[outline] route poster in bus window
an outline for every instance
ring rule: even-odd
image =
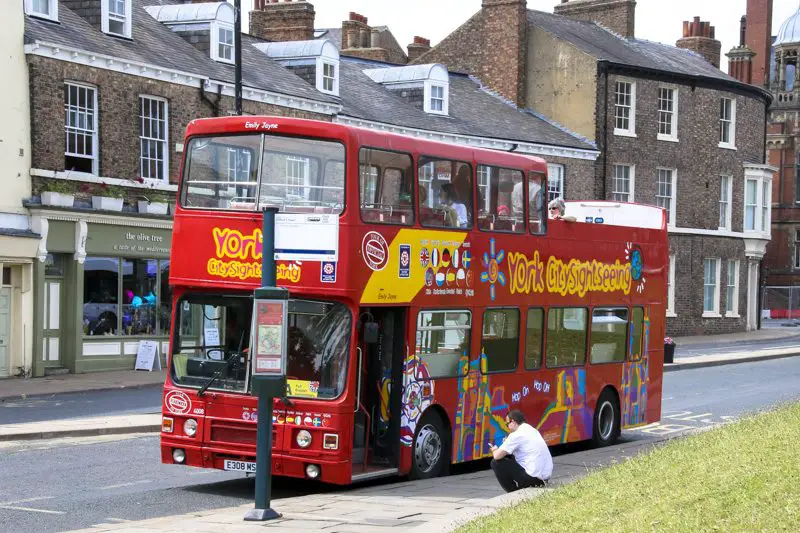
[[[282,374],[284,361],[285,341],[284,331],[286,322],[286,301],[255,301],[255,335],[254,374]]]

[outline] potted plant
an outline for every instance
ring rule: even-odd
[[[143,200],[138,200],[138,211],[141,213],[151,214],[166,215],[168,211],[169,203],[169,196],[161,191],[152,191],[146,196],[142,196]]]
[[[125,191],[120,187],[109,185],[105,183],[101,183],[97,189],[92,193],[92,206],[94,209],[111,211],[122,211],[124,200]]]
[[[665,337],[664,342],[664,364],[673,363],[674,359],[674,353],[676,345],[674,341],[671,337]]]
[[[74,185],[64,180],[52,180],[43,184],[41,191],[41,205],[65,207],[72,207],[74,203]]]

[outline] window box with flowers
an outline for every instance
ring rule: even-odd
[[[138,200],[138,212],[145,214],[165,215],[168,213],[169,203],[169,196],[160,192],[154,191],[142,196],[143,199]]]
[[[64,181],[57,181],[53,180],[46,183],[42,186],[41,193],[41,203],[46,206],[69,207],[73,207],[74,201],[74,188],[72,184]]]
[[[102,183],[92,191],[92,207],[98,210],[115,211],[119,212],[123,209],[125,190],[120,187],[110,185]]]
[[[674,354],[676,345],[674,341],[671,337],[666,337],[664,340],[664,364],[673,363],[674,359]]]

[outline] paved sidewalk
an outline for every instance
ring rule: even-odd
[[[762,350],[743,352],[729,352],[718,354],[682,357],[675,356],[674,363],[664,365],[664,372],[668,372],[688,369],[763,361],[796,356],[800,355],[800,349],[796,347],[790,347],[786,348],[775,348]]]
[[[689,346],[701,344],[722,344],[736,342],[754,342],[779,339],[795,336],[800,336],[800,331],[789,328],[784,329],[774,328],[766,328],[759,330],[729,334],[689,336],[673,338],[677,345],[676,352],[676,358],[681,346]]]
[[[0,441],[41,439],[116,434],[154,432],[160,432],[161,426],[161,413],[155,414],[143,414],[54,420],[16,424],[6,424],[0,425]]]
[[[114,532],[121,533],[163,532],[224,533],[250,532],[291,533],[322,531],[329,533],[356,533],[398,530],[422,533],[449,532],[470,519],[494,512],[499,508],[530,497],[535,497],[549,489],[532,489],[505,495],[489,469],[479,472],[428,480],[397,483],[275,500],[271,502],[272,508],[283,515],[280,519],[260,523],[244,522],[243,517],[252,504],[219,510],[164,517],[149,520],[98,525],[80,531],[84,533]],[[656,445],[659,440],[632,440],[613,447],[570,453],[554,457],[554,475],[551,488],[579,479],[600,466],[629,458]]]
[[[163,385],[165,378],[165,372],[156,370],[152,371],[142,371],[128,370],[124,371],[99,372],[79,374],[68,374],[36,378],[16,378],[0,379],[0,400],[15,399],[74,392],[109,390]]]

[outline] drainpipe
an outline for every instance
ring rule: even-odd
[[[205,80],[200,79],[200,96],[203,101],[211,108],[214,117],[220,117],[220,104],[222,96],[222,88],[221,84],[218,84],[216,97],[215,100],[212,100],[207,96],[205,88]]]
[[[604,110],[602,115],[603,119],[602,132],[603,143],[602,150],[603,154],[602,173],[602,196],[601,200],[606,200],[608,196],[607,168],[608,154],[608,90],[609,86],[608,65],[607,61],[598,61],[598,76],[604,76],[603,103]]]

